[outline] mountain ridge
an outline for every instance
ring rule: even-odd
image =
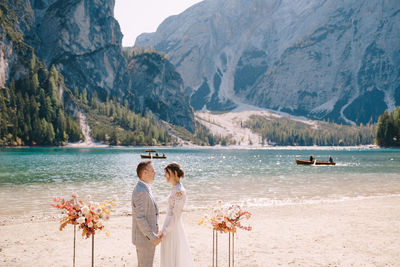
[[[367,2],[349,1],[296,1],[236,0],[230,1],[214,0],[206,0],[195,5],[178,15],[168,18],[160,25],[155,33],[142,34],[137,38],[135,46],[150,46],[168,55],[181,74],[188,91],[191,95],[191,103],[197,111],[205,108],[209,110],[230,110],[243,103],[320,120],[332,120],[339,123],[356,124],[371,122],[376,122],[378,117],[386,108],[391,109],[400,104],[400,69],[399,64],[400,52],[397,48],[400,44],[400,2],[392,1],[381,2],[376,0]]]

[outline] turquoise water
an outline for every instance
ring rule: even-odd
[[[170,186],[164,182],[163,167],[172,160],[181,164],[186,174],[183,183],[188,190],[189,198],[187,208],[195,208],[211,205],[220,199],[227,202],[238,202],[250,205],[282,205],[293,203],[307,203],[317,201],[339,201],[350,198],[376,197],[400,194],[400,149],[364,149],[360,148],[344,149],[321,148],[314,150],[301,148],[263,149],[211,149],[161,148],[157,150],[167,155],[167,160],[154,160],[156,179],[153,184],[153,190],[160,205],[165,206]],[[119,211],[130,211],[131,191],[137,181],[136,166],[141,160],[139,154],[144,152],[143,148],[5,148],[0,150],[0,215],[24,216],[52,214],[56,212],[49,206],[53,196],[69,197],[72,192],[77,191],[82,197],[89,193],[99,202],[109,196],[118,195],[121,205]],[[330,154],[338,164],[335,166],[297,166],[294,158],[308,158],[311,153],[316,159],[327,160]]]

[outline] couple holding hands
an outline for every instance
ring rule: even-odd
[[[156,246],[161,243],[160,267],[190,267],[194,266],[193,260],[185,234],[181,220],[181,215],[186,199],[186,192],[180,181],[184,176],[184,172],[179,164],[173,162],[167,165],[164,170],[166,181],[172,185],[172,189],[168,199],[168,206],[165,220],[160,232],[158,225],[158,218],[159,212],[158,207],[153,197],[150,185],[155,177],[155,172],[154,167],[151,161],[144,161],[139,163],[136,170],[139,180],[133,191],[132,198],[132,242],[136,247],[138,262],[138,267],[149,267],[153,266],[154,255]]]

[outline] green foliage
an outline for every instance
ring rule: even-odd
[[[31,46],[24,42],[24,37],[22,29],[29,30],[34,22],[34,14],[29,3],[23,0],[5,0],[0,2],[0,31],[6,33],[13,46],[13,50],[16,51],[18,58],[16,63],[25,68],[26,75],[20,78],[16,81],[11,80],[6,87],[0,89],[0,145],[62,145],[69,141],[76,141],[80,139],[80,131],[78,122],[65,113],[58,90],[63,82],[61,77],[54,66],[48,71],[44,65],[35,55],[34,50]]]
[[[292,120],[288,118],[267,118],[260,116],[251,116],[249,120],[244,123],[242,127],[247,127],[260,134],[261,134],[264,143],[267,143],[279,145],[289,145],[310,146],[314,145],[325,146],[347,146],[373,144],[374,139],[375,125],[365,125],[356,126],[340,125],[333,123],[320,122],[313,126],[297,121]]]
[[[129,60],[137,56],[145,54],[156,54],[160,56],[161,58],[165,59],[167,58],[166,54],[160,52],[151,47],[127,47],[129,48],[124,48],[123,55]]]
[[[30,29],[32,27],[34,19],[34,13],[29,4],[28,4],[23,0],[2,0],[0,3],[0,29],[4,31],[12,42],[13,42],[14,48],[21,56],[25,57],[29,57],[30,60],[36,60],[31,57],[33,53],[33,48],[24,42],[24,36],[23,32],[20,27],[22,27],[26,29]]]
[[[87,99],[87,95],[85,91],[79,95],[79,102],[81,107],[85,110],[88,121],[91,128],[91,134],[94,139],[101,142],[112,145],[167,145],[172,140],[166,130],[160,126],[155,117],[150,113],[145,116],[137,114],[130,110],[126,101],[123,106],[115,99],[111,100],[107,98],[106,102],[100,102],[93,96],[90,102]]]
[[[375,140],[377,145],[385,147],[400,146],[400,106],[396,108],[389,114],[387,110],[379,116],[378,123],[376,131],[376,136]]]
[[[43,64],[38,61],[33,54],[34,59],[29,61],[31,71],[24,77],[17,81],[11,81],[9,86],[4,88],[0,89],[0,145],[63,145],[70,141],[79,141],[81,133],[78,122],[64,112],[58,91],[59,86],[61,86],[62,80],[55,68],[48,72]]]

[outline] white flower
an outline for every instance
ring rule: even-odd
[[[89,211],[89,207],[85,206],[83,206],[82,210],[81,208],[82,214],[84,214],[85,215],[89,213],[90,209]]]
[[[230,209],[225,217],[230,218],[228,219],[233,219],[234,215],[233,211],[231,210]]]
[[[85,218],[84,217],[80,217],[76,220],[77,222],[77,223],[81,224],[85,222]]]
[[[91,205],[90,207],[90,211],[93,212],[95,212],[96,208],[94,205]]]
[[[101,221],[97,222],[97,226],[99,227],[102,227],[102,223],[100,222]]]
[[[226,225],[229,229],[230,228],[232,227],[232,224],[228,221],[227,220]]]
[[[102,213],[102,208],[99,207],[95,209],[95,213],[99,215]]]
[[[90,228],[94,227],[93,226],[93,223],[91,222],[90,222],[86,225]]]

